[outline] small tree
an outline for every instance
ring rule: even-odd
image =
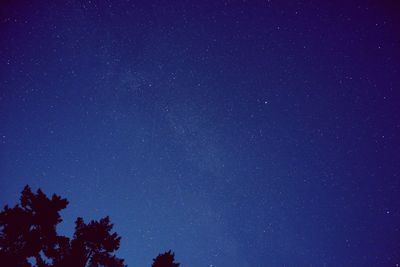
[[[168,251],[162,254],[160,254],[154,259],[152,260],[154,261],[152,265],[152,267],[179,267],[180,263],[176,263],[174,258],[175,254],[171,252],[171,250]]]

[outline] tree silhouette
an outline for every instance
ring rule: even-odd
[[[34,195],[27,185],[22,192],[20,200],[21,203],[13,208],[6,206],[0,214],[0,249],[0,262],[4,263],[8,266],[32,266],[27,259],[34,258],[37,266],[48,266],[45,262],[45,258],[52,259],[57,253],[57,243],[66,242],[65,238],[57,235],[55,227],[61,220],[59,212],[67,206],[68,201],[54,194],[50,200],[40,189]]]
[[[72,239],[57,234],[56,227],[62,220],[59,212],[67,207],[69,201],[54,194],[49,199],[39,188],[35,195],[27,184],[21,193],[20,203],[11,208],[6,205],[0,213],[0,266],[13,267],[126,267],[124,260],[117,257],[113,254],[119,247],[121,238],[116,232],[112,233],[113,224],[111,224],[108,216],[97,221],[93,220],[86,224],[81,217],[76,218],[74,235]],[[171,250],[157,256],[153,261],[152,267],[179,267],[179,263],[174,262],[174,254]]]
[[[59,212],[68,205],[68,201],[54,194],[50,199],[39,189],[35,195],[32,191],[29,186],[25,186],[20,198],[20,203],[12,208],[5,206],[4,209],[0,214],[0,262],[1,266],[20,267],[84,267],[88,266],[93,267],[124,267],[124,260],[116,257],[113,253],[119,248],[120,238],[117,233],[111,233],[113,227],[108,217],[103,218],[98,221],[92,221],[86,224],[81,217],[77,219],[75,225],[75,233],[72,240],[67,237],[58,235],[56,231],[56,225],[62,221]]]
[[[169,250],[169,251],[162,254],[160,254],[154,259],[152,260],[154,261],[152,265],[152,267],[179,267],[180,263],[176,263],[174,258],[175,254]]]

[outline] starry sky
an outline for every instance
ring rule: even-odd
[[[71,203],[62,214],[64,220],[59,227],[61,234],[72,235],[75,217],[81,216],[88,220],[110,215],[115,229],[123,238],[117,255],[125,259],[128,266],[149,266],[158,253],[172,249],[182,267],[333,266],[399,266],[400,262],[400,91],[400,4],[393,1],[135,1],[80,0],[62,1],[17,1],[0,2],[0,204],[15,204],[24,185],[66,197]]]

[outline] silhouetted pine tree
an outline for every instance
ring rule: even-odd
[[[175,254],[170,251],[172,250],[169,250],[169,251],[162,254],[160,254],[154,259],[152,260],[154,261],[152,265],[152,267],[179,267],[180,263],[176,263],[174,258]]]
[[[20,203],[12,208],[5,206],[3,211],[0,214],[0,265],[10,267],[87,267],[85,266],[96,267],[100,266],[107,267],[124,267],[124,260],[116,257],[113,253],[119,248],[120,238],[116,233],[111,233],[113,227],[108,217],[85,224],[82,218],[76,219],[75,233],[72,240],[64,236],[58,235],[56,231],[56,225],[62,221],[59,211],[65,208],[68,204],[67,200],[55,195],[50,199],[39,189],[36,194],[32,193],[30,187],[26,186],[21,194]]]

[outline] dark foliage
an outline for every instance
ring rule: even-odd
[[[68,201],[54,194],[50,199],[39,189],[36,194],[32,192],[29,186],[25,186],[20,198],[20,203],[11,208],[6,205],[0,213],[0,266],[15,267],[125,267],[123,259],[118,258],[113,254],[119,247],[121,237],[116,233],[112,233],[113,226],[108,216],[97,221],[93,220],[86,224],[82,218],[77,218],[75,225],[75,232],[72,239],[57,234],[56,227],[62,220],[59,213],[68,206]],[[179,263],[174,263],[174,253],[170,251],[158,255],[153,261],[152,267],[179,267]]]
[[[57,234],[56,229],[57,224],[63,221],[58,213],[68,205],[68,201],[54,194],[50,199],[39,189],[36,194],[32,192],[29,186],[26,186],[22,192],[19,204],[10,209],[7,205],[0,214],[0,262],[1,266],[13,267],[89,267],[121,267],[125,266],[123,260],[116,257],[113,253],[119,248],[120,238],[116,233],[111,233],[113,226],[107,216],[99,221],[92,221],[86,224],[81,217],[76,220],[75,233],[72,239]]]
[[[162,254],[160,254],[154,259],[152,260],[154,261],[152,265],[152,267],[179,267],[180,263],[176,263],[174,258],[175,254],[170,251],[169,251]]]

